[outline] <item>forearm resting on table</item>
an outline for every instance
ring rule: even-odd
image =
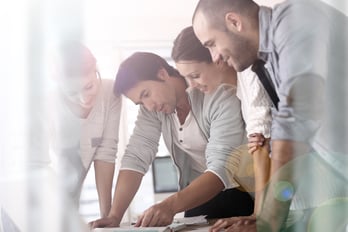
[[[111,163],[99,160],[95,160],[94,162],[95,176],[96,185],[98,194],[101,217],[106,217],[108,214],[110,210],[111,206],[112,185],[115,167],[115,163]]]
[[[207,171],[193,181],[186,187],[184,189],[169,197],[165,201],[165,203],[171,205],[172,209],[176,213],[188,210],[198,206],[208,201],[214,197],[220,192],[224,189],[224,185],[220,178],[211,172]],[[209,188],[206,187],[209,186]]]
[[[140,185],[141,181],[143,177],[143,174],[135,171],[129,170],[121,170],[119,173],[115,190],[114,197],[111,209],[109,213],[108,217],[112,217],[116,220],[118,225],[120,223],[125,212],[129,206],[137,191]]]

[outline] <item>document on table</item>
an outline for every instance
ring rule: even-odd
[[[203,225],[208,224],[208,222],[206,218],[206,215],[203,215],[199,216],[189,217],[179,218],[175,218],[172,225],[176,223],[188,225]]]
[[[123,227],[105,228],[96,228],[92,231],[95,232],[132,232],[136,231],[141,232],[170,232],[171,230],[169,226],[165,227],[138,227],[130,226],[127,226]]]
[[[110,228],[97,228],[92,231],[94,232],[132,232],[136,231],[141,232],[172,232],[179,231],[187,227],[187,226],[202,225],[206,225],[209,223],[208,222],[205,215],[200,216],[183,218],[175,218],[171,224],[165,227],[143,227],[125,226]]]

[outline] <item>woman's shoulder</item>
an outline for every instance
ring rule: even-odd
[[[236,98],[237,88],[235,85],[227,84],[228,83],[223,83],[218,86],[218,87],[214,92],[208,95],[208,93],[206,96],[207,100],[214,100],[230,98]]]
[[[236,108],[240,108],[240,101],[236,94],[237,90],[236,86],[228,84],[221,84],[212,94],[208,95],[205,96],[204,103],[204,108],[210,112],[211,113],[215,112],[219,112],[222,110],[235,110]]]
[[[113,92],[114,82],[114,80],[108,79],[101,79],[100,82],[101,80],[101,85],[102,89],[106,92],[106,91],[109,92]]]
[[[114,81],[109,79],[101,79],[100,89],[99,90],[96,102],[94,107],[94,111],[98,111],[106,113],[111,111],[110,110],[117,112],[118,113],[119,113],[121,108],[122,108],[122,97],[120,96],[116,96],[113,91]]]
[[[105,99],[110,99],[108,98],[117,99],[121,99],[121,96],[117,95],[114,94],[114,80],[108,79],[101,79],[101,92],[100,90],[101,95],[103,95]]]

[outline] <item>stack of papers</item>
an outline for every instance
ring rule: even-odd
[[[208,222],[206,218],[205,219],[206,215],[202,215],[202,216],[191,217],[181,218],[176,218],[174,219],[172,224],[169,225],[171,231],[179,231],[189,226],[195,226],[208,225]]]
[[[165,227],[144,227],[124,226],[112,228],[97,228],[92,231],[94,232],[132,232],[136,231],[141,232],[172,232],[179,231],[182,229],[186,228],[187,226],[202,225],[206,225],[209,223],[208,222],[205,215],[200,216],[183,218],[177,218],[173,220],[173,223]]]
[[[95,232],[132,232],[136,231],[141,232],[171,232],[171,230],[169,226],[165,227],[138,227],[130,226],[126,226],[124,227],[106,228],[96,228],[92,231]]]
[[[202,215],[200,216],[190,217],[180,218],[176,218],[173,220],[173,224],[178,223],[182,223],[186,225],[203,225],[208,224],[208,222],[206,218],[206,215]]]
[[[208,223],[208,222],[205,215],[201,215],[203,216],[190,217],[182,218],[178,218],[174,219],[172,224],[170,225],[169,226],[171,230],[171,231],[175,232],[187,227],[187,226],[202,225],[207,225]]]

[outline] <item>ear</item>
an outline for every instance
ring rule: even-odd
[[[236,32],[240,32],[242,29],[242,19],[240,15],[233,12],[227,12],[225,16],[225,24],[227,28],[231,31]]]
[[[160,80],[165,81],[166,78],[170,76],[169,75],[167,71],[163,68],[162,68],[158,71],[157,76],[157,78]]]

